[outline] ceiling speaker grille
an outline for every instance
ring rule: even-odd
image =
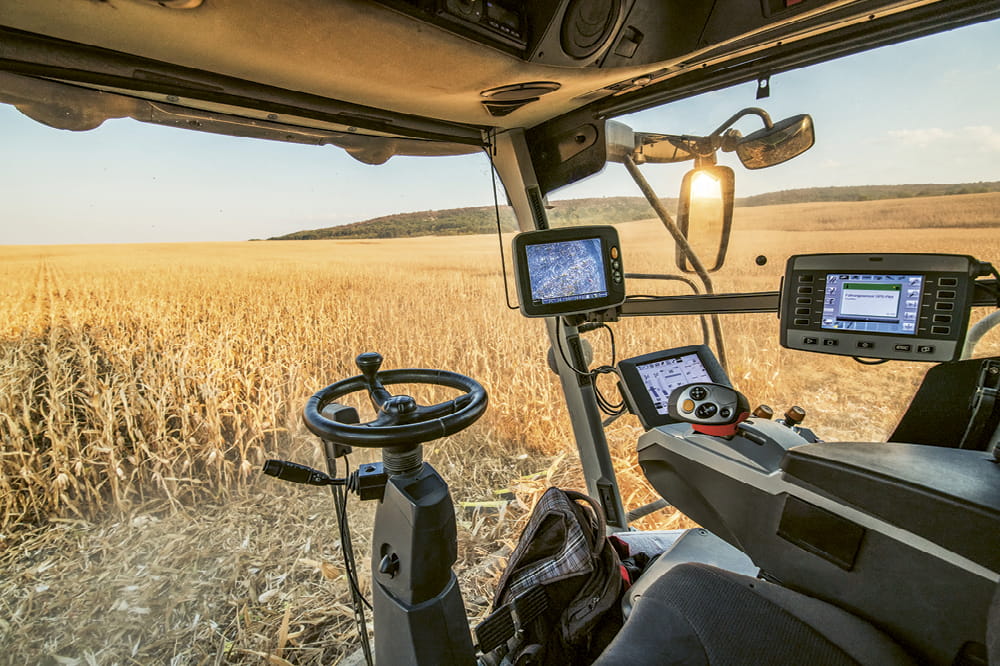
[[[561,46],[566,54],[577,59],[585,59],[598,52],[612,36],[621,8],[621,0],[570,0],[563,16],[560,35]]]

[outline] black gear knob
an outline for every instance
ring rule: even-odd
[[[383,356],[376,352],[367,352],[357,356],[355,360],[357,366],[361,372],[369,386],[374,386],[376,376],[383,362]]]

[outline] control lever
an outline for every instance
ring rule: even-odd
[[[710,383],[697,383],[683,386],[673,391],[668,399],[668,412],[671,417],[691,424],[696,432],[721,437],[731,437],[736,434],[738,424],[747,419],[750,414],[749,402],[743,394],[728,386]]]
[[[313,468],[291,461],[270,459],[265,461],[263,468],[264,473],[284,481],[315,486],[346,486],[348,490],[359,495],[362,501],[371,500],[382,500],[388,477],[384,469],[383,463],[364,463],[346,478],[336,478]]]

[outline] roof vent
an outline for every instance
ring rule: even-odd
[[[547,81],[536,81],[506,85],[482,91],[480,95],[484,98],[483,105],[492,116],[505,116],[529,103],[536,101],[543,95],[553,92],[561,88],[561,83]]]

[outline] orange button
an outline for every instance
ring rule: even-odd
[[[693,411],[695,407],[694,401],[690,399],[686,399],[681,406],[682,412],[689,413]]]
[[[610,255],[612,259],[618,259],[619,255],[619,251],[617,247],[616,246],[612,246],[610,250]]]

